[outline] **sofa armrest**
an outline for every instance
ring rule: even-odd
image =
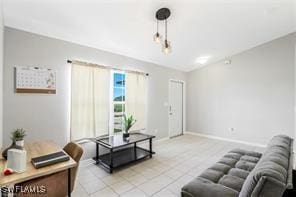
[[[271,177],[262,176],[255,187],[253,192],[251,196],[282,196],[285,190],[285,185],[281,182]]]
[[[181,193],[182,197],[215,197],[221,196],[222,193],[224,195],[222,196],[232,197],[236,197],[240,194],[238,192],[232,189],[219,184],[214,183],[208,180],[204,179],[200,177],[197,177],[187,184],[182,188]]]

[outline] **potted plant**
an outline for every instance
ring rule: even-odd
[[[24,146],[24,138],[26,135],[26,131],[22,128],[20,129],[16,129],[16,130],[12,132],[11,137],[12,141],[15,142],[16,145],[22,147]]]
[[[129,136],[129,131],[132,126],[136,123],[136,121],[133,117],[132,115],[128,116],[127,117],[124,113],[124,131],[123,136],[124,138],[128,138]]]
[[[11,133],[11,136],[12,144],[2,152],[2,154],[3,158],[7,159],[7,154],[8,150],[13,149],[23,149],[24,143],[24,138],[26,135],[26,131],[23,129],[17,129]]]

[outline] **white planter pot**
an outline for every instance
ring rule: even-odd
[[[19,146],[24,147],[24,140],[19,140],[21,141],[16,141],[16,145]]]

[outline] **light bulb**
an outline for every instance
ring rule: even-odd
[[[153,37],[154,42],[158,43],[157,44],[161,42],[162,38],[162,36],[157,32]]]
[[[171,53],[172,49],[171,48],[170,41],[169,43],[166,39],[163,45],[162,50],[162,51],[164,54],[168,54]]]

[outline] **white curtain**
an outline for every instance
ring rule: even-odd
[[[146,129],[146,121],[147,99],[147,79],[146,75],[128,72],[126,74],[126,113],[128,116],[133,115],[133,116],[137,121],[133,127],[132,126],[131,131],[136,130],[142,130]]]
[[[76,140],[85,138],[101,136],[109,133],[109,107],[110,103],[109,101],[110,75],[110,71],[107,69],[91,66],[83,65],[72,63],[71,86],[71,140]]]

